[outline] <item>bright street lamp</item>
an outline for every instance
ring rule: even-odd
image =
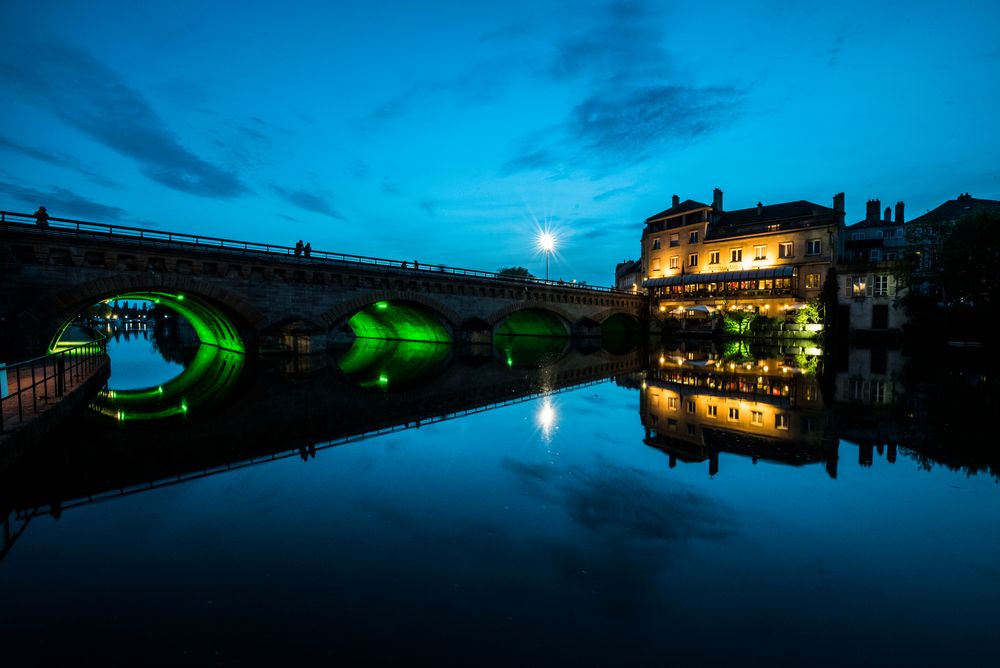
[[[546,265],[546,280],[549,280],[549,255],[555,250],[555,238],[553,234],[549,232],[541,232],[538,238],[538,247],[545,253]]]

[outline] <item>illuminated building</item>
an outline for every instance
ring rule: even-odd
[[[844,222],[844,196],[841,192],[833,197],[833,209],[802,200],[727,211],[723,207],[723,192],[715,188],[712,204],[707,204],[674,196],[671,207],[646,219],[642,239],[642,266],[654,316],[659,317],[701,305],[713,309],[742,309],[775,316],[819,296],[828,271],[838,259]]]

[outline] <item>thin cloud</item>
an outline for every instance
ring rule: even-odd
[[[128,85],[113,71],[82,50],[57,44],[46,44],[30,50],[32,58],[18,57],[8,53],[0,57],[0,80],[17,88],[39,106],[46,108],[66,123],[113,150],[134,160],[147,177],[172,189],[204,197],[227,199],[245,194],[249,190],[235,173],[211,163],[186,148],[166,126],[142,93]]]
[[[301,209],[312,212],[321,214],[336,219],[344,220],[344,216],[335,209],[332,204],[325,196],[301,190],[287,189],[273,184],[274,191],[287,202]]]
[[[661,45],[663,38],[652,26],[663,24],[662,20],[643,5],[635,2],[617,2],[602,7],[593,15],[590,29],[557,42],[549,65],[544,71],[546,77],[555,84],[576,85],[587,91],[586,95],[570,108],[561,122],[543,132],[533,132],[535,141],[521,139],[519,146],[528,146],[501,166],[500,175],[537,170],[589,170],[594,178],[608,171],[642,162],[659,151],[686,145],[716,130],[739,114],[743,93],[733,86],[702,86],[686,81],[676,73],[672,57]],[[549,138],[543,143],[537,141],[538,136]]]
[[[51,190],[45,191],[0,181],[0,191],[32,208],[40,206],[45,206],[51,217],[69,217],[78,216],[103,221],[115,221],[120,220],[126,215],[126,211],[120,208],[94,202],[86,199],[67,189],[53,186]]]
[[[95,184],[111,188],[117,187],[116,183],[107,177],[91,170],[78,160],[62,152],[51,152],[44,149],[23,144],[4,137],[0,137],[0,148],[26,156],[50,164],[72,170],[86,177]]]

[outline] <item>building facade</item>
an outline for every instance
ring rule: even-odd
[[[866,218],[845,228],[843,257],[838,270],[838,304],[841,312],[837,317],[846,323],[850,333],[899,333],[908,320],[905,308],[901,300],[907,290],[903,278],[909,251],[904,214],[904,203],[900,201],[895,204],[895,218],[891,208],[886,207],[882,213],[880,199],[870,199],[866,204]]]
[[[653,315],[658,317],[699,307],[703,309],[743,309],[776,317],[819,297],[828,273],[840,255],[844,224],[844,193],[834,195],[832,208],[802,200],[727,211],[723,206],[723,192],[715,188],[711,204],[673,197],[671,207],[646,219],[641,241],[643,286],[648,291]]]

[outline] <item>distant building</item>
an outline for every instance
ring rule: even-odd
[[[615,270],[615,287],[620,290],[626,290],[637,291],[642,284],[642,278],[641,262],[634,260],[626,260],[617,264]]]
[[[711,205],[674,196],[671,207],[646,219],[642,239],[641,267],[644,273],[643,287],[648,289],[654,314],[660,315],[701,305],[711,308],[744,309],[774,316],[819,296],[828,272],[838,260],[844,224],[844,193],[834,195],[832,208],[802,200],[727,211],[723,208],[723,192],[715,188]]]
[[[906,289],[901,277],[905,274],[905,264],[908,253],[908,244],[904,221],[904,203],[900,201],[895,204],[895,219],[891,208],[886,207],[882,215],[880,199],[871,199],[867,201],[865,218],[845,228],[843,257],[838,269],[838,303],[841,311],[837,320],[847,323],[849,333],[899,332],[907,321],[906,311],[900,300]]]
[[[1000,200],[974,198],[968,192],[960,194],[956,199],[949,200],[932,210],[908,222],[906,236],[909,248],[915,256],[915,265],[911,279],[911,289],[922,294],[933,294],[936,290],[931,271],[935,264],[939,248],[939,242],[946,229],[965,216],[980,210],[1000,208]]]

